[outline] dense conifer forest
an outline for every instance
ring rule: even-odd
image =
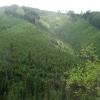
[[[67,13],[57,12],[45,11],[33,8],[22,6],[24,7],[20,7],[16,5],[0,7],[0,100],[100,100],[100,12],[94,12],[88,11],[84,13],[77,14],[72,11],[68,11]]]

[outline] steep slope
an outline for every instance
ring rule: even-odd
[[[3,31],[6,29],[5,33],[7,34],[7,30],[11,33],[10,31],[15,32],[16,32],[16,35],[20,37],[17,33],[18,33],[17,30],[19,30],[19,33],[24,33],[23,35],[24,36],[28,35],[26,34],[25,33],[28,33],[29,35],[29,30],[30,30],[34,33],[38,33],[39,36],[37,37],[40,37],[44,39],[44,36],[47,40],[51,41],[51,45],[53,43],[52,40],[56,42],[59,41],[60,41],[70,49],[72,48],[77,51],[78,50],[79,50],[81,46],[88,45],[92,43],[94,43],[97,48],[98,53],[100,56],[99,51],[99,42],[100,32],[98,28],[94,25],[89,22],[86,18],[84,18],[85,15],[74,14],[72,15],[67,14],[59,13],[44,11],[37,9],[25,7],[19,7],[15,5],[9,7],[5,7],[1,8],[0,13],[1,13],[0,16],[1,20],[0,21],[1,25],[0,26],[1,31]],[[99,12],[95,13],[92,13],[91,17],[92,21],[96,21],[99,14]],[[97,17],[92,18],[94,14],[96,16],[97,13]],[[27,30],[21,30],[25,28]],[[71,51],[73,50],[69,50],[67,51]],[[48,43],[50,42],[45,42]],[[38,32],[35,32],[36,31]],[[31,37],[31,34],[30,35]]]
[[[49,27],[50,31],[51,29],[52,31],[53,32],[55,37],[59,38],[61,40],[66,43],[69,43],[76,51],[80,49],[80,47],[88,45],[92,43],[97,47],[98,56],[100,55],[99,50],[100,52],[99,46],[100,42],[99,39],[100,35],[100,31],[97,27],[93,25],[89,22],[87,21],[89,20],[84,19],[83,15],[79,14],[81,15],[74,14],[76,15],[70,16],[67,14],[54,14],[56,15],[49,14],[51,15],[42,16],[44,21]]]
[[[71,46],[67,43],[65,43],[53,35],[51,31],[48,30],[48,28],[44,27],[43,24],[39,24],[42,22],[40,20],[39,22],[34,24],[27,20],[23,18],[21,18],[17,16],[13,16],[12,14],[8,15],[4,12],[0,14],[0,47],[1,58],[2,60],[2,55],[9,51],[10,45],[11,45],[15,46],[16,50],[16,52],[20,52],[20,58],[18,59],[22,59],[26,57],[31,51],[31,56],[32,54],[35,60],[39,59],[41,64],[46,57],[49,59],[50,57],[50,59],[53,64],[53,60],[54,58],[56,63],[58,60],[62,60],[62,61],[58,63],[66,64],[69,60],[73,61],[74,59],[74,52]],[[65,60],[62,59],[66,58],[65,59]],[[53,59],[51,59],[52,58],[53,56]]]

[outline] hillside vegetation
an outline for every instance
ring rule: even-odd
[[[16,5],[1,7],[0,10],[0,100],[99,100],[100,98],[100,44],[100,12],[92,12],[88,11],[82,14],[75,14],[72,10],[67,13],[45,11],[33,8],[25,7],[20,7]]]

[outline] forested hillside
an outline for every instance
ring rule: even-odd
[[[16,5],[0,7],[0,100],[100,100],[100,42],[100,12],[92,12],[88,11],[85,13],[79,14],[75,14],[72,10],[67,13],[55,12],[45,11],[33,8],[27,7],[20,7]]]

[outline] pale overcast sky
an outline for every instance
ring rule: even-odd
[[[42,10],[48,10],[52,11],[63,10],[68,10],[66,11],[70,10],[74,10],[75,12],[79,12],[88,10],[95,11],[100,11],[100,0],[0,0],[0,6],[3,6],[15,4],[22,6],[23,5],[35,8],[38,8]]]

